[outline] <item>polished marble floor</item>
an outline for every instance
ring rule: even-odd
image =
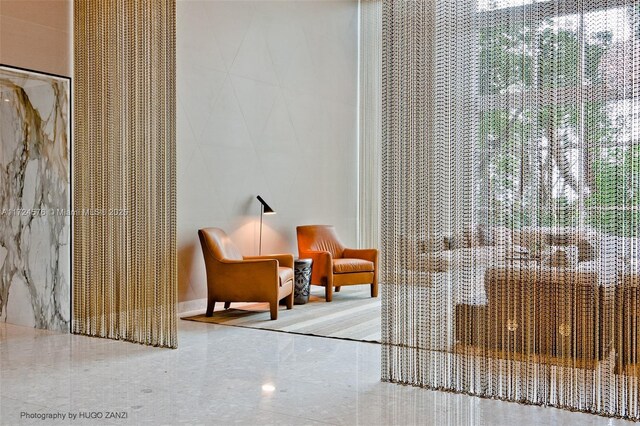
[[[386,425],[552,425],[622,425],[628,422],[555,409],[534,407],[379,382],[380,346],[373,344],[180,321],[179,350],[156,349],[128,343],[41,331],[2,324],[0,328],[0,424],[72,424],[76,425],[107,424],[200,424],[303,425],[307,424]],[[107,413],[126,413],[127,419],[107,419]],[[66,414],[65,419],[51,420],[38,417]],[[74,421],[69,419],[69,413],[77,415]]]

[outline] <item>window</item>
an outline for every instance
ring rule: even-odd
[[[483,220],[518,227],[531,225],[544,226],[567,226],[585,224],[606,232],[635,237],[640,219],[640,148],[638,94],[640,83],[634,75],[640,66],[640,6],[620,4],[614,7],[581,6],[581,14],[569,4],[560,9],[552,2],[535,3],[521,0],[484,0],[479,3],[480,74],[479,79],[480,108],[479,181],[476,189],[487,205]]]

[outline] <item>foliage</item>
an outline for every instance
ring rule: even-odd
[[[496,223],[518,227],[527,225],[558,226],[578,225],[581,215],[587,223],[604,231],[624,235],[635,235],[640,218],[636,211],[640,205],[640,147],[621,137],[622,128],[611,112],[611,101],[591,99],[581,103],[565,95],[583,84],[596,87],[603,82],[601,61],[613,44],[612,31],[597,32],[582,40],[578,37],[577,20],[575,26],[560,26],[552,20],[547,20],[534,27],[501,23],[480,30],[480,92],[482,103],[480,120],[480,180],[477,187],[488,210],[482,213]],[[640,39],[640,5],[635,5],[630,12],[636,35]]]

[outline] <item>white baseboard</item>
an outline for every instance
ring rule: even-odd
[[[199,299],[181,302],[178,303],[178,317],[190,316],[203,313],[206,311],[207,301],[206,297],[201,299]]]

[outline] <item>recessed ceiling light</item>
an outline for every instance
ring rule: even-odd
[[[276,388],[275,387],[273,384],[265,384],[263,385],[262,386],[262,391],[267,392],[271,392],[275,391]]]
[[[5,102],[9,102],[11,101],[7,98],[5,98],[4,100]]]

